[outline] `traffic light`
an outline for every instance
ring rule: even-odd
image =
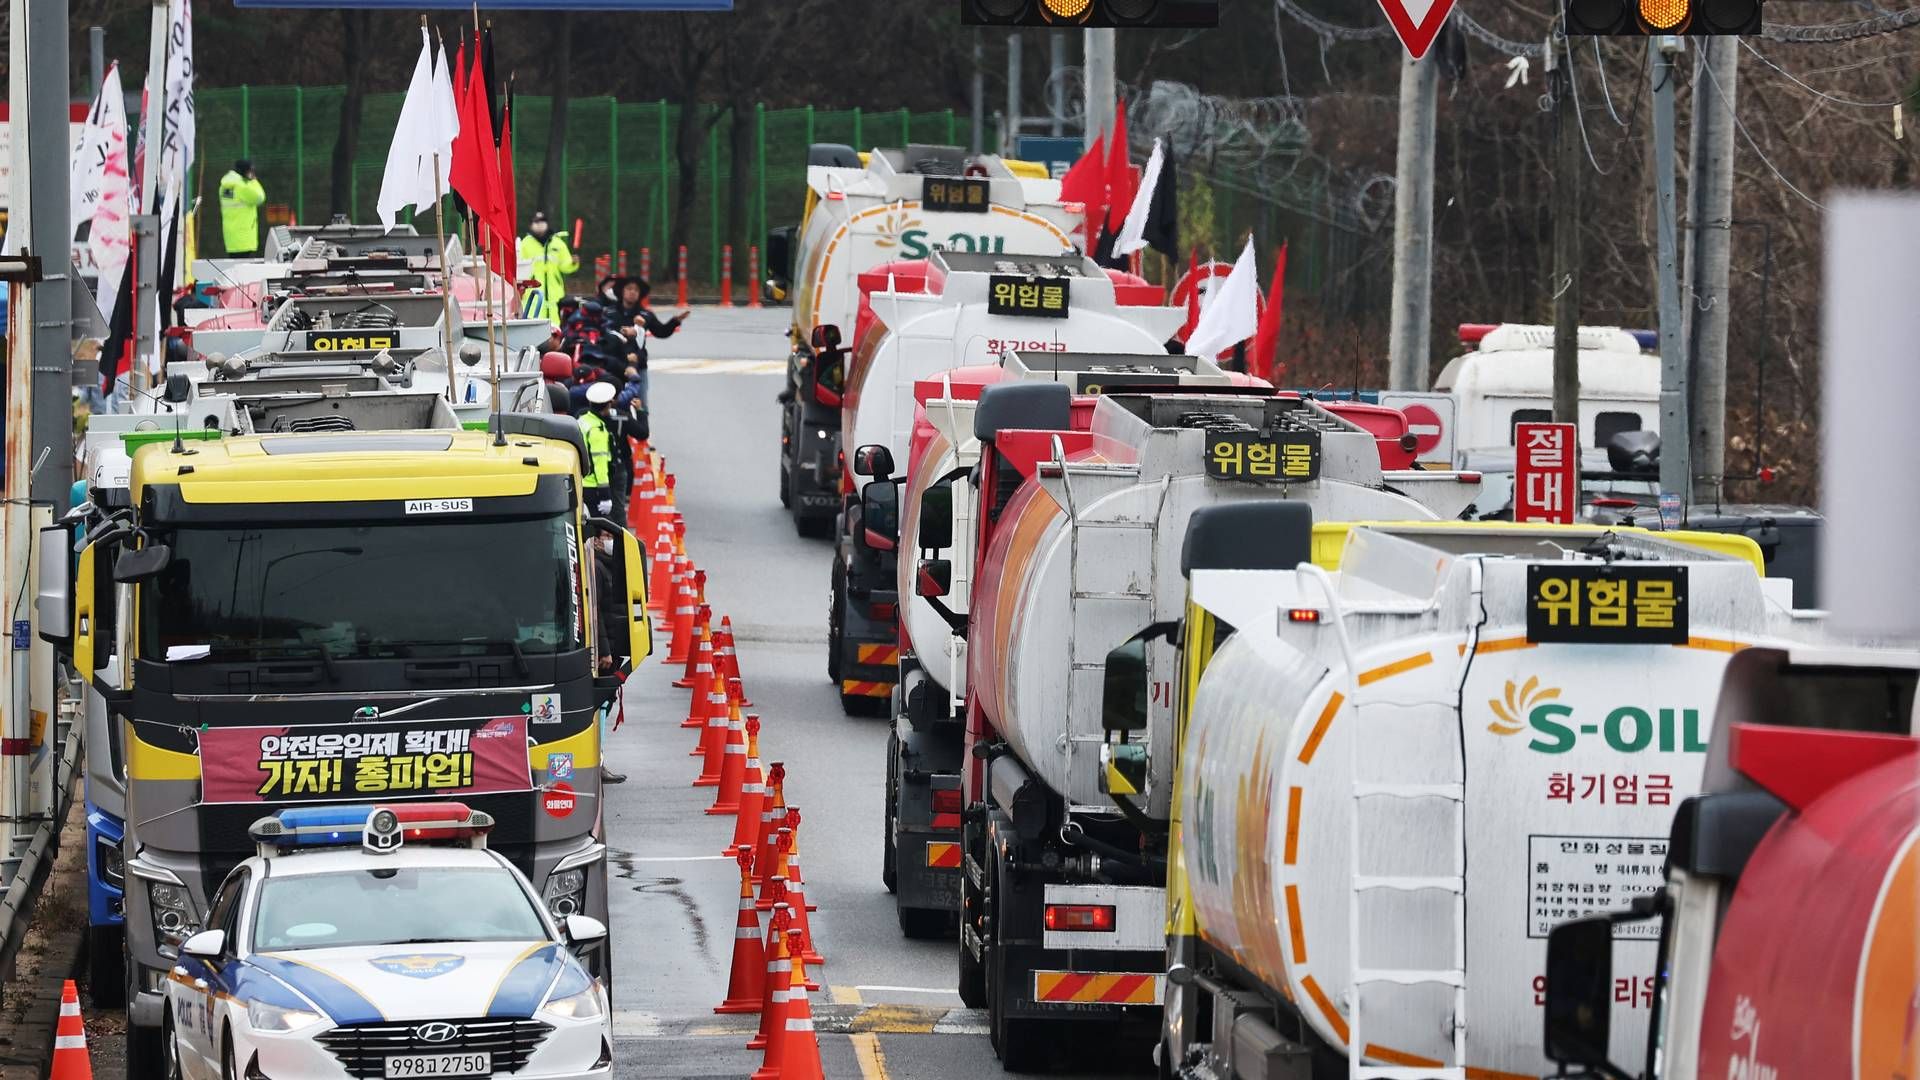
[[[963,25],[995,26],[1108,27],[1119,28],[1204,28],[1218,26],[1220,0],[961,0]]]
[[[1762,0],[1564,0],[1566,34],[1573,35],[1627,36],[1662,35],[1758,35],[1762,29]]]

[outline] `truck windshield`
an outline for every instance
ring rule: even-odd
[[[531,519],[200,527],[183,526],[158,537],[174,551],[170,565],[145,585],[141,601],[141,655],[149,660],[188,659],[235,662],[263,659],[405,658],[560,653],[580,648],[576,594],[579,555],[571,550],[564,516]]]

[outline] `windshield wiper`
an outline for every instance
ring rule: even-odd
[[[532,669],[518,640],[510,640],[508,643],[516,662],[517,671],[521,678],[532,678]]]

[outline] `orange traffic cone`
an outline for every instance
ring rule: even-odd
[[[740,679],[741,675],[739,666],[735,639],[729,616],[722,615],[720,631],[716,636],[716,670],[724,678]],[[739,704],[744,708],[751,708],[753,703],[744,697],[744,687],[742,682]]]
[[[92,1080],[93,1073],[75,985],[72,980],[65,980],[63,987],[50,1076],[51,1080]]]
[[[707,726],[713,680],[711,642],[703,638],[697,643],[695,679],[690,700],[688,717],[682,723],[681,727],[703,729]]]
[[[651,531],[646,527],[651,521],[650,505],[652,482],[650,463],[637,453],[632,457],[636,464],[629,496],[629,519],[626,525],[638,535],[643,536],[651,535]]]
[[[685,541],[687,531],[685,518],[674,511],[669,514],[674,536],[676,554],[683,556],[687,553]]]
[[[677,513],[677,500],[676,495],[677,477],[670,472],[665,475],[665,505],[668,509],[673,510]]]
[[[672,614],[672,634],[667,657],[663,663],[684,664],[692,645],[692,629],[695,604],[692,583],[692,562],[683,558],[680,583],[677,587]]]
[[[697,585],[695,613],[691,634],[692,641],[712,641],[711,626],[711,609],[699,595],[700,590]],[[688,688],[694,686],[694,673],[698,655],[690,655],[685,662],[685,670],[681,679],[675,681],[673,685],[680,688]],[[711,668],[717,676],[719,670],[716,665]],[[701,578],[702,574],[696,574],[696,582]]]
[[[727,731],[720,771],[720,779],[715,802],[705,812],[709,815],[738,814],[742,796],[748,747],[744,722],[736,705],[730,706]]]
[[[705,592],[707,577],[705,570],[695,570],[693,576],[693,588],[696,610],[707,606],[707,600]]]
[[[811,1013],[808,991],[813,988],[807,983],[804,973],[804,961],[794,963],[784,1018],[784,1037],[781,1041],[778,1080],[824,1080],[820,1051]],[[788,949],[791,954],[799,948],[799,930],[788,929],[786,933]]]
[[[774,847],[776,826],[785,821],[786,811],[784,792],[785,767],[783,763],[775,762],[770,767],[763,800],[763,807],[758,836],[755,846],[755,881],[760,884],[772,871],[776,856]]]
[[[818,966],[824,964],[824,958],[818,951],[812,934],[808,914],[810,908],[805,898],[804,882],[799,880],[797,862],[790,860],[789,868],[795,876],[789,878],[786,888],[786,901],[794,912],[795,925],[801,933],[802,949],[801,954],[806,962]]]
[[[668,600],[673,594],[673,558],[670,538],[656,534],[653,544],[648,585],[648,611],[656,619],[666,613]]]
[[[787,858],[792,840],[792,831],[783,826],[776,830],[773,861],[767,868],[758,905],[760,910],[769,910],[774,904],[784,900],[785,882],[788,876]],[[779,883],[779,895],[775,895],[775,883]]]
[[[717,787],[721,782],[721,772],[725,757],[730,724],[740,723],[739,710],[727,707],[724,693],[715,685],[710,694],[708,726],[703,730],[703,738],[694,753],[703,757],[702,771],[693,783],[693,787]]]
[[[767,1049],[763,1064],[772,1063],[777,1071],[777,1046],[784,1037],[785,1005],[790,995],[791,971],[792,966],[785,935],[789,922],[788,912],[776,909],[770,922],[765,998],[760,1011],[761,1019],[758,1031],[746,1044],[749,1049]]]
[[[751,850],[757,840],[764,792],[764,784],[759,757],[758,742],[760,719],[757,714],[748,714],[744,724],[747,737],[747,755],[732,846],[746,846]]]
[[[697,610],[690,634],[690,648],[682,677],[674,681],[672,685],[677,688],[698,688],[701,684],[696,680],[697,672],[707,671],[709,680],[718,672],[711,634],[703,631],[703,624]]]
[[[756,1012],[760,1010],[766,993],[767,955],[762,943],[751,877],[752,851],[746,847],[735,849],[741,872],[741,891],[729,989],[726,999],[714,1011],[721,1014]]]

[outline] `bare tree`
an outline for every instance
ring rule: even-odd
[[[552,21],[553,41],[549,54],[550,115],[547,146],[539,183],[537,206],[557,215],[558,197],[564,180],[563,171],[573,60],[574,12],[568,11]],[[555,229],[566,227],[556,224]]]
[[[358,147],[366,85],[366,47],[369,36],[370,13],[364,10],[342,9],[338,12],[341,26],[341,55],[346,78],[346,86],[340,109],[339,127],[332,155],[329,205],[331,214],[350,214],[353,205],[354,159]]]

